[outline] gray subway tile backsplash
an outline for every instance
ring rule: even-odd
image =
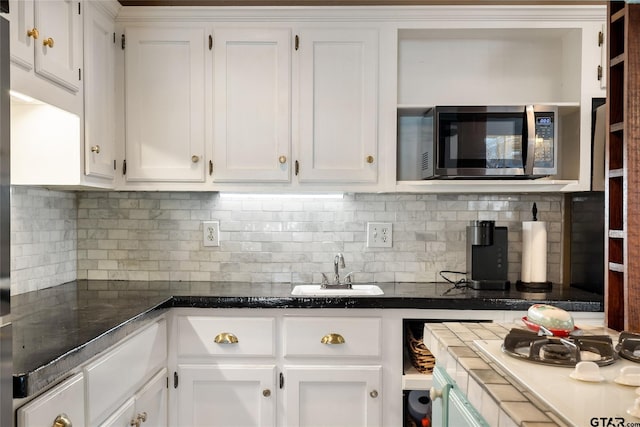
[[[532,202],[537,202],[539,220],[548,222],[548,280],[559,281],[564,202],[562,194],[496,195],[345,194],[343,199],[300,199],[296,198],[260,199],[225,199],[212,192],[65,192],[15,186],[12,201],[12,292],[20,293],[55,285],[76,279],[210,281],[286,282],[301,283],[321,281],[321,273],[332,273],[334,253],[344,253],[348,271],[355,271],[355,281],[400,282],[421,282],[440,281],[439,270],[465,270],[465,229],[471,219],[489,219],[509,228],[509,277],[514,281],[520,277],[521,221],[530,219]],[[366,226],[369,221],[391,222],[393,226],[393,248],[366,248]],[[220,247],[203,246],[202,221],[217,220],[220,224]]]

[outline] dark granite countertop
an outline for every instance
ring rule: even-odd
[[[292,284],[272,284],[211,282],[77,281],[38,291],[12,296],[14,397],[19,398],[30,396],[67,376],[80,365],[172,307],[223,308],[345,308],[422,309],[525,310],[532,304],[538,302],[550,303],[569,311],[604,312],[603,296],[571,288],[556,286],[548,293],[523,293],[514,289],[507,291],[476,291],[469,289],[452,289],[450,284],[408,283],[377,283],[384,292],[384,296],[340,297],[291,297]]]

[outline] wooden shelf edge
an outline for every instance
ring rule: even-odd
[[[624,176],[624,169],[620,169],[622,168],[618,169],[612,169],[608,171],[608,177],[611,178],[620,178]]]
[[[621,19],[623,19],[626,13],[626,9],[624,8],[622,8],[622,9],[612,14],[610,19],[611,23],[613,23]]]
[[[612,271],[620,273],[624,273],[624,265],[619,263],[609,262],[609,270]]]
[[[625,52],[620,54],[610,59],[609,67],[611,68],[616,66],[624,62],[626,58]]]
[[[626,232],[623,230],[609,230],[608,232],[608,236],[609,238],[620,239],[624,239],[626,236]]]
[[[610,132],[616,132],[623,131],[624,129],[624,122],[618,122],[614,123],[611,123],[610,126]]]

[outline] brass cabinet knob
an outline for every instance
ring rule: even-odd
[[[323,344],[334,345],[339,344],[343,344],[346,342],[343,336],[339,334],[335,333],[331,333],[322,337],[321,342]]]
[[[72,427],[72,423],[68,416],[64,413],[61,413],[56,417],[52,426],[53,427]]]
[[[262,393],[264,397],[269,397],[271,396],[271,392],[270,389],[264,389]]]
[[[28,37],[32,37],[34,39],[38,39],[39,35],[39,30],[38,32],[37,28],[32,28],[32,29],[27,31],[27,35]]]
[[[374,157],[370,155],[365,158],[365,159],[367,163],[372,164],[374,161]]]
[[[200,159],[200,157],[196,155],[192,155],[192,158],[191,159],[193,163],[198,163],[198,162]]]
[[[50,37],[44,40],[43,41],[43,45],[49,47],[49,48],[53,48],[54,46],[54,42],[53,38]]]
[[[279,163],[282,164],[286,163],[287,159],[287,157],[283,155],[281,155],[278,160],[279,160]]]
[[[148,416],[146,412],[141,412],[143,413],[139,413],[137,417],[139,419],[143,422],[146,422]]]
[[[378,392],[377,390],[373,390],[370,392],[370,396],[373,398],[377,398],[378,396]]]
[[[234,334],[226,332],[221,332],[214,338],[214,342],[218,344],[236,344],[239,342],[237,337]]]
[[[140,427],[141,423],[141,420],[137,418],[133,419],[132,418],[129,425],[133,427]]]
[[[96,145],[91,147],[91,152],[98,154],[100,153],[100,146],[98,145]]]

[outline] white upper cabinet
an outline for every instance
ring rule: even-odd
[[[214,182],[286,182],[290,181],[291,159],[291,110],[290,105],[291,31],[287,29],[256,28],[244,29],[223,28],[214,30],[213,107],[213,155],[212,174]]]
[[[115,25],[112,17],[100,8],[101,2],[86,2],[84,34],[85,94],[84,149],[85,171],[86,175],[114,180],[115,145],[115,51],[116,47],[115,32]]]
[[[81,10],[81,2],[77,0],[15,0],[10,3],[11,31],[11,47],[12,61],[26,70],[34,69],[37,74],[73,92],[77,92],[82,84],[79,78],[79,65],[81,61],[81,37],[82,25],[80,16]]]
[[[126,38],[125,55],[125,108],[126,112],[125,139],[126,181],[204,182],[205,174],[205,40],[208,36],[203,28],[193,27],[178,28],[154,26],[149,28],[139,27],[127,27],[125,31]]]
[[[299,173],[298,178],[301,183],[312,182],[324,182],[369,183],[377,181],[378,163],[377,141],[378,113],[378,29],[308,28],[299,30],[296,51],[298,70],[298,142]]]

